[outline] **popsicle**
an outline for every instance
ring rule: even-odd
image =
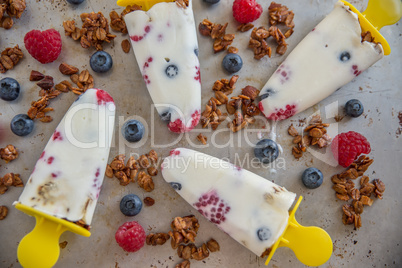
[[[273,74],[260,92],[261,100],[258,107],[269,120],[281,120],[286,119],[314,105],[330,95],[338,89],[351,81],[384,56],[384,47],[386,50],[386,54],[390,52],[389,45],[374,27],[367,26],[367,20],[354,8],[349,4],[343,1],[339,1],[335,5],[334,9],[300,42]],[[359,20],[361,21],[364,32],[369,30],[374,37],[374,42],[362,41],[362,30]],[[373,3],[379,3],[379,0],[369,0]],[[395,21],[387,21],[388,24],[395,23],[400,17]],[[376,11],[371,8],[370,13],[382,12]],[[390,3],[398,0],[385,0]]]
[[[170,152],[170,156],[165,158],[161,166],[163,178],[191,205],[205,217],[237,241],[259,256],[269,256],[269,260],[275,250],[281,241],[290,223],[289,210],[295,200],[296,194],[288,191],[284,188],[251,172],[214,157],[192,150],[184,148],[178,148]],[[325,231],[316,227],[308,227],[296,226],[296,232],[299,238],[291,237],[290,241],[299,239],[300,246],[293,247],[286,245],[294,250],[297,257],[309,265],[319,265],[328,260],[332,252],[332,243],[330,237]],[[293,217],[292,226],[298,225]],[[302,254],[297,254],[300,250],[304,250]],[[299,234],[303,228],[304,235]]]
[[[62,232],[69,230],[86,236],[90,236],[89,229],[101,188],[107,163],[114,128],[115,106],[112,97],[105,91],[98,89],[89,89],[74,102],[64,116],[47,143],[34,168],[19,199],[15,203],[16,207],[30,215],[35,216],[37,220],[36,228],[29,234],[23,238],[19,245],[18,256],[21,265],[32,267],[51,267],[57,261],[59,248],[58,239]]]
[[[191,0],[186,3],[181,0],[173,2],[162,2],[154,4],[148,11],[137,10],[124,16],[125,20],[136,59],[149,93],[162,120],[167,121],[169,130],[177,133],[188,132],[199,123],[201,107],[201,90],[200,67],[198,56],[198,44]],[[118,4],[124,4],[121,0]]]

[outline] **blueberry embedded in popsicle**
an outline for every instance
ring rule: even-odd
[[[270,239],[270,238],[272,235],[270,229],[266,227],[263,227],[257,230],[257,235],[259,239],[259,240],[264,241]]]
[[[170,122],[171,117],[171,113],[169,109],[168,111],[166,111],[161,114],[160,115],[161,120],[164,121],[168,121]]]
[[[182,189],[182,185],[180,183],[176,182],[171,182],[169,183],[174,190],[179,191]]]
[[[262,91],[265,92],[264,94],[260,95],[260,100],[262,100],[266,98],[267,98],[273,94],[274,94],[274,91],[271,89],[267,89]]]
[[[340,61],[345,62],[351,59],[351,56],[349,52],[345,51],[344,52],[343,51],[339,57]]]
[[[176,65],[172,64],[168,66],[165,71],[166,75],[170,78],[173,78],[178,75],[179,71],[178,67]]]

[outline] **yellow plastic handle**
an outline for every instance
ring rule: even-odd
[[[284,232],[272,248],[272,249],[266,261],[265,265],[269,265],[268,264],[277,248],[282,247],[287,247],[292,249],[298,259],[304,264],[310,266],[318,266],[324,264],[331,257],[333,250],[333,246],[332,239],[326,231],[318,227],[304,227],[297,222],[295,218],[295,213],[299,206],[303,198],[300,196],[294,208],[290,213],[288,224]]]
[[[90,232],[84,228],[67,221],[47,214],[22,204],[16,204],[16,208],[36,218],[36,224],[33,230],[24,237],[20,242],[17,251],[17,256],[20,263],[24,268],[35,268],[39,267],[44,268],[48,268],[55,265],[59,257],[60,252],[59,241],[60,235],[64,232],[68,230],[84,236],[90,236]]]
[[[141,10],[147,11],[154,5],[158,3],[165,2],[173,2],[176,0],[118,0],[117,3],[117,5],[125,7],[129,5],[133,5],[135,4],[141,7],[143,9]]]
[[[351,4],[347,2],[342,0],[345,5],[349,6],[352,11],[358,15],[360,24],[363,31],[370,31],[376,42],[380,42],[384,50],[384,54],[387,55],[391,54],[391,49],[388,43],[384,37],[378,31],[384,26],[393,24],[399,21],[402,15],[402,4],[401,0],[369,0],[367,8],[362,14]]]

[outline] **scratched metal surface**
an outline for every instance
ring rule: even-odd
[[[258,141],[258,131],[268,138],[271,126],[260,120],[251,128],[256,131],[233,134],[222,125],[219,132],[205,132],[210,145],[201,147],[195,138],[201,130],[200,126],[188,135],[181,136],[168,132],[166,127],[157,117],[154,123],[151,117],[155,111],[150,107],[151,100],[141,76],[133,53],[123,54],[119,43],[126,37],[119,34],[113,43],[104,47],[113,56],[114,64],[112,72],[102,75],[94,74],[95,86],[109,91],[116,101],[117,108],[116,129],[110,158],[120,153],[131,154],[143,154],[153,148],[162,156],[166,156],[172,148],[181,146],[193,148],[221,158],[227,158],[264,177],[271,180],[304,197],[296,217],[302,225],[314,225],[324,228],[332,237],[334,244],[333,256],[321,267],[401,267],[402,215],[400,193],[400,172],[402,137],[399,137],[402,131],[401,60],[402,56],[401,41],[402,25],[385,26],[381,31],[391,45],[392,54],[384,58],[343,88],[313,107],[291,119],[279,122],[273,132],[284,151],[274,167],[251,165],[252,153],[252,144]],[[167,242],[164,246],[152,247],[146,246],[137,253],[126,253],[115,243],[114,234],[119,225],[129,220],[138,220],[148,231],[166,232],[173,217],[196,213],[201,225],[196,243],[200,245],[213,236],[220,244],[221,250],[200,262],[192,261],[191,267],[263,267],[264,260],[257,257],[203,218],[177,195],[159,175],[155,178],[155,190],[148,195],[134,183],[122,188],[116,180],[105,179],[94,217],[91,238],[86,238],[67,232],[62,235],[60,241],[68,241],[67,246],[61,252],[57,267],[174,267],[180,260]],[[58,71],[58,66],[63,60],[82,69],[89,68],[89,59],[94,50],[84,50],[78,43],[63,35],[62,20],[75,19],[80,26],[79,16],[82,12],[101,11],[106,15],[112,10],[123,11],[112,1],[98,1],[88,0],[75,8],[62,0],[29,1],[27,9],[11,30],[0,29],[0,50],[18,43],[26,55],[15,69],[0,77],[10,76],[16,78],[22,86],[22,95],[14,102],[0,102],[0,147],[11,143],[20,150],[20,158],[8,164],[1,162],[1,176],[8,172],[20,173],[25,182],[51,134],[65,112],[76,97],[71,93],[61,95],[49,105],[56,110],[51,114],[55,120],[48,124],[37,122],[33,133],[26,137],[17,137],[10,132],[9,123],[14,115],[28,111],[31,101],[37,99],[38,89],[29,79],[30,70],[36,70],[52,76],[58,81],[66,79]],[[344,170],[340,167],[334,167],[327,158],[329,151],[308,152],[297,162],[291,154],[291,138],[286,132],[289,125],[307,117],[316,112],[321,112],[325,122],[331,123],[331,133],[353,130],[363,133],[371,143],[372,151],[370,155],[375,161],[368,171],[370,178],[381,178],[387,186],[383,201],[375,200],[374,205],[365,209],[360,230],[342,224],[341,200],[336,200],[329,177]],[[196,26],[205,18],[217,23],[230,22],[226,33],[236,33],[233,45],[239,48],[244,64],[235,93],[245,86],[250,84],[260,89],[286,56],[275,56],[256,61],[247,46],[249,33],[239,33],[235,31],[237,25],[231,15],[232,1],[224,0],[211,7],[199,0],[193,3]],[[13,208],[12,204],[20,194],[23,188],[12,188],[0,197],[0,204],[9,207],[9,215],[0,224],[0,267],[19,267],[16,254],[19,241],[34,227],[35,219]],[[285,0],[280,2],[295,12],[295,32],[288,40],[290,52],[297,44],[332,8],[334,0]],[[23,44],[23,36],[31,29],[43,29],[54,28],[62,33],[63,48],[60,58],[54,63],[43,65],[34,60],[27,52]],[[224,53],[212,54],[212,40],[199,35],[203,105],[212,95],[212,85],[215,80],[231,77],[220,68]],[[143,118],[147,125],[146,139],[139,146],[125,143],[119,131],[120,127],[127,118]],[[139,215],[129,219],[119,212],[119,201],[127,193],[135,193],[141,197],[150,196],[157,202],[151,207],[145,207]],[[357,119],[345,119],[337,123],[333,117],[342,111],[342,105],[351,98],[359,98],[365,105],[365,114]],[[323,185],[316,190],[307,190],[301,183],[300,176],[303,170],[311,166],[321,169],[325,177]],[[281,248],[275,254],[269,267],[304,267],[289,249]],[[264,9],[263,15],[255,22],[255,26],[268,25],[267,10],[270,1],[260,1]],[[367,1],[351,1],[359,10],[363,10]]]

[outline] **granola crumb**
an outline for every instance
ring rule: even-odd
[[[149,197],[145,197],[144,200],[144,204],[147,206],[153,206],[155,202],[155,200],[153,198]]]
[[[207,137],[200,133],[197,137],[197,141],[198,140],[204,145],[208,144],[207,143]]]
[[[0,206],[0,220],[4,220],[8,214],[8,208],[5,206]]]
[[[128,39],[124,39],[121,44],[121,45],[123,52],[128,53],[129,53],[131,47],[130,43]]]

